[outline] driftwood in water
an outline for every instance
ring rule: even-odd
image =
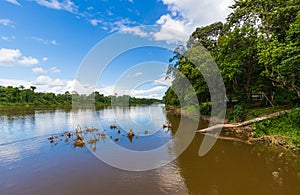
[[[198,130],[195,132],[204,133],[205,133],[213,131],[218,129],[227,128],[233,128],[237,127],[237,124],[217,124],[219,125],[215,125],[204,129]]]
[[[203,129],[199,130],[198,130],[195,132],[201,133],[205,133],[209,132],[222,128],[233,128],[244,127],[250,125],[254,123],[260,122],[265,120],[277,117],[283,114],[289,113],[293,110],[290,109],[288,110],[282,111],[273,113],[265,116],[252,119],[241,123],[233,124],[220,124]],[[300,110],[300,108],[296,108],[296,110]]]

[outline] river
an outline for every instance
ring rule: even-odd
[[[189,126],[193,120],[166,113],[162,105],[154,105],[150,106],[116,107],[108,107],[96,111],[88,109],[68,110],[55,109],[51,110],[0,110],[0,194],[8,195],[29,194],[186,194],[300,194],[300,158],[282,149],[271,147],[265,144],[248,145],[242,142],[223,140],[218,140],[210,151],[201,158],[198,153],[204,135],[194,134],[188,145],[182,152],[178,152],[175,138],[180,122],[184,121],[184,130],[188,134],[197,130]],[[68,130],[74,132],[79,124],[82,130],[88,127],[99,128],[98,133],[104,130],[106,135],[93,144],[88,144],[84,147],[74,147],[72,140],[74,136],[68,139],[61,135]],[[135,161],[127,151],[134,151],[136,155],[145,154],[149,151],[156,151],[157,147],[162,149],[153,156],[145,156],[146,161]],[[131,127],[136,135],[130,140],[126,135]],[[170,129],[161,126],[168,120],[174,127]],[[47,138],[53,135],[59,136],[52,144]],[[96,137],[96,133],[91,135],[85,134],[86,140]],[[204,122],[200,122],[198,126],[202,129],[208,125]],[[112,124],[118,125],[116,129],[109,129]],[[123,152],[117,151],[115,146],[121,148]]]

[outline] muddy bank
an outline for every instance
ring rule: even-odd
[[[251,125],[262,121],[277,117],[283,114],[290,113],[292,109],[286,110],[280,112],[276,112],[268,115],[256,118],[240,123],[230,123],[226,119],[223,124],[218,124],[204,129],[200,129],[195,132],[215,137],[218,139],[242,142],[248,144],[262,143],[266,143],[274,147],[278,147],[286,149],[294,153],[295,154],[300,155],[300,144],[295,145],[289,142],[287,137],[276,135],[259,136],[255,134],[255,130]],[[190,117],[195,117],[199,115],[187,112],[178,108],[173,107],[169,106],[166,106],[166,112],[168,112],[177,115],[182,115]],[[200,118],[202,120],[209,122],[212,120],[210,116],[200,115]],[[216,134],[216,130],[220,129],[221,128],[223,129],[219,135]],[[296,109],[299,110],[299,108]]]

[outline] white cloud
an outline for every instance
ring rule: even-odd
[[[4,26],[15,28],[14,22],[8,19],[0,19],[0,24]]]
[[[51,92],[57,94],[62,94],[66,92],[66,91],[70,91],[71,92],[73,88],[73,81],[63,81],[59,79],[53,79],[47,76],[39,76],[36,80],[32,81],[21,80],[13,79],[6,79],[0,78],[0,85],[3,86],[11,86],[18,87],[22,84],[25,88],[29,88],[31,86],[35,86],[38,88],[34,91],[41,92]]]
[[[57,0],[35,0],[38,4],[52,9],[60,10],[64,10],[68,11],[72,13],[76,13],[78,9],[78,6],[74,4],[71,0],[61,0],[63,1]]]
[[[162,75],[162,77],[154,81],[153,84],[159,84],[169,86],[171,86],[173,79],[168,77],[167,79],[166,76],[167,75]]]
[[[132,75],[130,74],[127,75],[128,78],[133,78],[138,77],[143,75],[143,73],[141,72],[136,72],[136,73]]]
[[[49,85],[52,80],[49,76],[40,76],[36,79],[35,84],[36,85]]]
[[[95,19],[91,19],[93,20],[90,20],[90,22],[93,26],[97,26],[98,24],[102,22],[102,20]]]
[[[191,22],[194,26],[198,26],[207,25],[214,22],[220,21],[224,21],[227,15],[229,14],[230,10],[228,7],[233,4],[233,0],[200,0],[202,1],[196,0],[184,0],[186,1],[178,0],[162,0],[163,3],[168,6],[168,8],[171,12],[175,12],[182,16],[185,19]]]
[[[56,41],[57,40],[52,40],[51,43],[53,45],[58,45]]]
[[[57,41],[55,40],[47,40],[42,38],[36,37],[35,38],[34,36],[30,38],[35,41],[46,45],[51,45],[49,44],[54,45],[56,45],[54,46],[58,45]]]
[[[48,60],[48,58],[47,57],[43,57],[42,60],[43,62],[44,60],[44,62]]]
[[[230,12],[229,6],[233,3],[233,0],[183,0],[161,0],[164,4],[168,6],[169,13],[161,16],[159,20],[156,23],[161,26],[160,32],[156,33],[154,37],[158,40],[177,41],[176,39],[183,41],[187,40],[188,36],[182,36],[182,34],[190,35],[197,27],[207,25],[219,21],[224,21],[226,17]],[[174,29],[179,32],[173,32]]]
[[[110,32],[114,32],[119,31],[124,33],[133,34],[142,37],[147,37],[149,34],[147,32],[143,31],[141,27],[135,26],[137,27],[131,27],[129,26],[136,25],[136,22],[131,20],[127,18],[124,19],[124,18],[114,22],[107,22],[100,19],[90,19],[89,22],[91,25],[96,26],[100,26],[104,31],[110,30]]]
[[[9,37],[3,36],[1,36],[1,39],[5,41],[8,41],[9,39]]]
[[[4,0],[6,1],[13,4],[20,6],[21,6],[19,2],[16,0]]]
[[[73,87],[67,84],[72,81],[64,81],[60,79],[53,79],[47,76],[41,76],[37,78],[36,81],[32,82],[33,84],[31,85],[38,85],[36,91],[45,92],[51,92],[57,94],[62,94],[66,92],[67,91],[71,92]],[[41,84],[39,85],[36,84]]]
[[[111,32],[119,31],[123,31],[121,30],[128,28],[129,24],[130,25],[136,24],[136,22],[132,21],[127,18],[123,19],[121,19],[118,21],[111,23],[102,23],[110,28],[108,29],[111,29]]]
[[[75,91],[80,94],[90,94],[95,91],[95,86],[88,84],[83,84],[76,80],[71,80],[73,81],[67,81],[66,83],[66,87],[67,91]]]
[[[62,71],[56,67],[53,67],[49,69],[49,72],[52,73],[59,73]]]
[[[1,39],[4,41],[8,41],[15,40],[15,36],[8,37],[6,36],[1,36]]]
[[[66,84],[72,81],[62,81],[62,80],[58,78],[56,79],[52,79],[51,77],[47,76],[38,76],[35,81],[29,81],[15,80],[12,82],[9,80],[4,80],[4,82],[2,82],[5,85],[3,86],[8,86],[4,83],[12,83],[14,87],[15,86],[23,85],[26,87],[33,86],[37,86],[36,92],[50,92],[58,94],[62,94],[66,92],[67,91],[71,91],[72,89],[72,88],[69,84],[69,86]],[[1,80],[3,79],[0,79],[0,84],[1,84]]]
[[[32,71],[32,72],[37,73],[46,73],[47,71],[40,67],[35,67],[37,68],[33,68]]]
[[[56,68],[58,67],[53,67],[48,70],[46,70],[40,67],[35,67],[37,68],[33,68],[32,71],[32,72],[37,73],[45,73],[43,74],[48,73],[54,73],[52,74],[56,73],[60,73],[61,72],[60,69]]]
[[[143,31],[140,27],[131,27],[121,26],[119,30],[124,33],[127,33],[136,35],[142,37],[147,37],[148,35],[147,33]]]
[[[22,56],[21,51],[17,49],[13,49],[1,48],[0,51],[0,65],[2,65],[6,63],[8,63],[9,64],[14,62],[17,61],[18,58]]]
[[[132,0],[127,0],[131,3],[134,3],[134,1]]]
[[[106,86],[98,87],[94,90],[101,92],[99,93],[103,94],[107,96],[110,95],[114,95],[115,92],[117,92],[117,95],[121,96],[126,94],[132,96],[142,98],[154,98],[161,99],[163,96],[168,87],[169,86],[153,86],[152,88],[146,89],[139,89],[127,90],[123,90],[121,91],[115,88],[116,87],[112,85],[110,86]]]
[[[186,20],[182,19],[176,19],[172,18],[172,16],[168,14],[161,16],[159,20],[156,23],[161,26],[160,31],[157,32],[153,34],[155,40],[159,40],[160,41],[165,40],[169,42],[183,42],[187,40],[189,36],[189,32],[194,28],[190,22]]]
[[[26,88],[28,88],[33,85],[32,84],[30,81],[21,80],[13,79],[6,79],[0,78],[0,85],[3,86],[9,86],[20,87],[18,86],[22,85]]]
[[[110,29],[110,32],[120,31],[121,32],[136,35],[141,37],[145,37],[149,36],[149,34],[141,29],[143,28],[138,26],[132,27],[129,26],[134,25],[137,23],[133,21],[132,21],[127,18],[126,19],[122,19],[118,21],[112,23],[102,22],[104,28],[102,29],[106,30]]]
[[[100,92],[102,94],[107,95],[105,96],[112,95],[113,95],[114,90],[114,86],[100,86],[102,87],[98,87],[96,90]]]
[[[48,45],[49,43],[49,41],[47,40],[45,40],[41,38],[36,37],[32,37],[30,38],[38,42]]]
[[[106,11],[108,16],[110,16],[114,15],[111,11],[107,9]]]
[[[31,66],[37,64],[38,64],[39,61],[35,58],[34,57],[30,57],[22,56],[22,54],[20,50],[18,49],[13,49],[1,48],[0,51],[0,66],[11,66],[19,64],[20,65]]]
[[[55,80],[51,82],[50,86],[64,86],[64,82],[63,81],[59,79],[55,79]]]
[[[27,66],[30,66],[38,64],[39,62],[36,58],[23,56],[21,59],[21,60],[18,61],[19,64]]]
[[[95,7],[91,6],[86,9],[88,10],[94,10],[94,8]]]
[[[136,89],[132,90],[131,95],[132,96],[138,97],[141,98],[154,98],[161,99],[164,94],[164,93],[168,87],[166,86],[156,86],[154,87],[153,87],[149,89]]]

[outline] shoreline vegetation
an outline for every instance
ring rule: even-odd
[[[217,139],[242,142],[248,144],[262,143],[266,143],[272,146],[279,147],[287,149],[295,154],[300,155],[300,107],[287,109],[291,106],[280,106],[276,107],[257,108],[249,109],[247,113],[246,113],[248,120],[241,122],[237,123],[234,121],[228,121],[228,115],[223,124],[219,124],[209,127],[202,129],[196,130],[196,133],[199,133],[217,138]],[[170,106],[166,107],[166,111],[177,115],[182,115],[194,118],[194,114],[191,112]],[[211,116],[204,115],[199,116],[201,119],[209,122]],[[214,130],[222,128],[220,135],[216,135]],[[255,115],[251,114],[259,109],[260,114]],[[253,117],[258,115],[260,117]]]
[[[33,108],[37,109],[50,108],[64,108],[69,109],[73,106],[80,107],[90,107],[94,105],[96,108],[100,108],[113,105],[120,106],[148,105],[156,103],[160,103],[163,101],[158,99],[150,98],[140,98],[132,97],[128,95],[117,96],[117,95],[106,96],[96,91],[88,95],[83,94],[79,94],[75,91],[71,92],[67,91],[63,94],[58,94],[46,92],[35,92],[36,86],[31,86],[27,90],[24,86],[20,85],[19,87],[7,86],[8,87],[0,86],[0,109],[19,108]]]
[[[300,21],[300,10],[299,1],[295,0],[287,1],[273,1],[269,0],[263,1],[251,0],[253,1],[236,0],[230,8],[233,9],[224,22],[217,22],[196,28],[187,41],[185,45],[178,46],[173,53],[173,57],[169,60],[168,77],[173,78],[171,87],[167,90],[163,99],[167,106],[173,106],[175,113],[198,113],[209,116],[211,111],[212,102],[227,102],[227,108],[226,117],[227,123],[239,123],[281,111],[292,109],[290,113],[283,113],[273,118],[269,118],[243,127],[227,128],[221,136],[246,139],[250,137],[262,139],[275,145],[281,145],[300,154],[300,110],[294,109],[300,106]],[[219,91],[218,86],[226,87],[224,91],[217,94],[209,93]],[[196,96],[200,107],[193,106],[196,101],[192,98]],[[216,65],[218,70],[211,69],[211,64]],[[218,80],[216,76],[221,76],[222,80]],[[189,80],[189,85],[183,81],[184,80]],[[207,86],[213,83],[216,87]],[[193,90],[188,90],[190,84]]]

